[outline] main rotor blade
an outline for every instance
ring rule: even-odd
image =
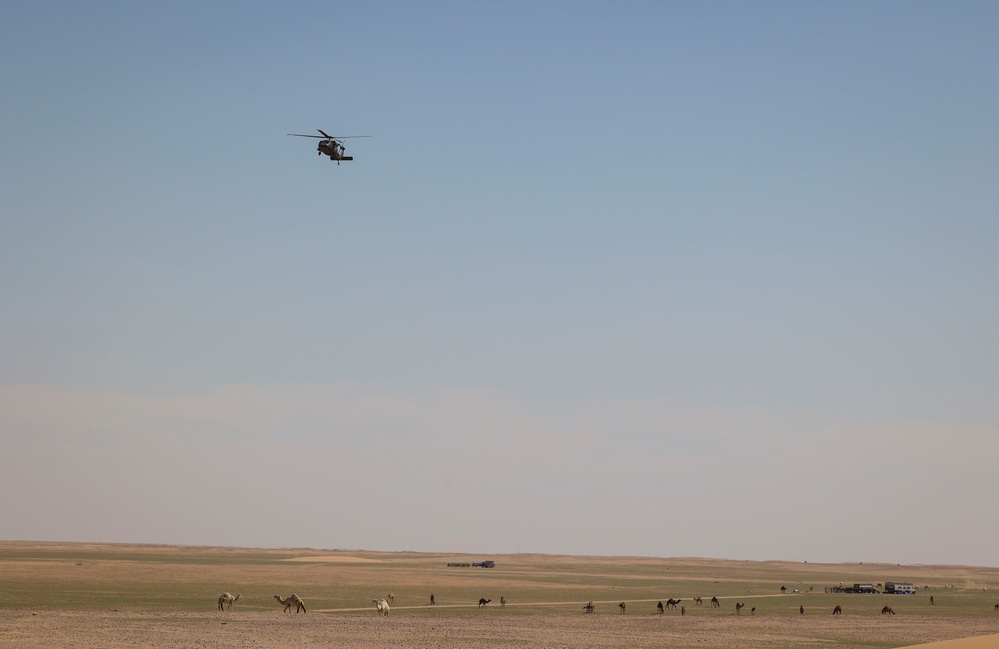
[[[320,133],[328,139],[332,139],[331,136],[330,136],[320,129],[317,129]]]
[[[286,134],[289,136],[295,136],[313,138],[319,139],[323,139],[323,136],[310,135],[306,134]]]

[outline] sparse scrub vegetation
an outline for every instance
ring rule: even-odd
[[[691,604],[695,596],[705,600],[703,606],[686,606],[684,624],[740,624],[762,629],[791,620],[799,624],[822,625],[824,635],[835,632],[838,619],[845,628],[864,618],[903,628],[913,619],[953,620],[954,627],[961,630],[970,619],[999,631],[999,617],[993,609],[999,589],[999,569],[944,566],[906,566],[866,564],[813,564],[686,559],[589,558],[530,555],[497,556],[495,568],[447,568],[454,555],[303,550],[257,550],[147,546],[113,546],[0,542],[0,570],[4,576],[0,610],[186,613],[207,612],[219,598],[220,585],[238,585],[241,597],[227,617],[281,614],[273,593],[296,593],[308,603],[309,614],[372,617],[372,593],[392,592],[397,598],[392,610],[393,628],[406,618],[462,619],[506,619],[539,616],[552,620],[579,616],[586,602],[595,602],[594,618],[621,617],[618,603],[627,601],[627,618],[642,626],[647,618],[677,624],[681,613],[667,607],[664,618],[658,615],[657,602],[675,598]],[[888,580],[911,581],[920,589],[916,595],[897,595],[824,593],[824,588],[843,582],[883,582]],[[481,597],[499,603],[501,595],[509,600],[507,607],[489,605],[486,617],[476,609]],[[897,613],[889,623],[879,613],[887,605]],[[721,601],[719,609],[706,605],[713,595]],[[843,616],[829,615],[836,605],[843,606]],[[736,602],[747,605],[741,616],[736,616]],[[436,593],[436,606],[429,605],[429,592]],[[899,646],[875,642],[869,646]]]

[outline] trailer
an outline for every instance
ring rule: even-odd
[[[885,582],[885,588],[884,590],[885,594],[916,594],[916,589],[913,583],[909,582]]]

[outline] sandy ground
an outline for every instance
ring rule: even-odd
[[[278,612],[178,613],[95,611],[29,611],[0,609],[0,646],[29,649],[54,647],[119,649],[139,647],[224,649],[229,648],[327,647],[334,646],[363,648],[408,647],[423,649],[471,649],[505,647],[543,648],[672,647],[771,649],[778,647],[819,647],[834,642],[871,647],[899,647],[922,642],[992,634],[994,638],[940,645],[932,649],[989,649],[999,647],[999,620],[984,618],[942,619],[920,616],[886,618],[866,616],[780,617],[676,617],[652,615],[550,615],[506,616],[495,610],[484,611],[482,616],[422,617],[360,615],[286,614]]]

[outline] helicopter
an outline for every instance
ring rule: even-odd
[[[336,161],[338,165],[342,161],[352,161],[354,157],[344,155],[345,151],[345,147],[342,140],[347,139],[371,137],[367,135],[357,136],[341,136],[337,137],[331,136],[320,129],[316,129],[322,135],[293,134],[286,134],[289,136],[293,136],[314,138],[322,140],[317,144],[317,151],[318,155],[326,155],[330,157],[331,161]]]

